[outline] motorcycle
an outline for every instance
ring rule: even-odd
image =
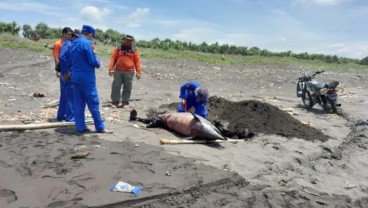
[[[337,95],[338,89],[339,81],[332,81],[329,83],[323,84],[318,82],[314,80],[316,75],[323,73],[325,71],[318,71],[311,75],[305,75],[298,78],[297,89],[297,97],[301,97],[303,103],[308,109],[312,108],[315,104],[319,104],[323,108],[325,112],[330,113],[337,113],[337,107],[339,107],[342,105],[338,101],[338,93]]]

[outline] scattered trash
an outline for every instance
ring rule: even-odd
[[[167,176],[171,176],[171,173],[168,171],[167,170],[165,175]]]
[[[353,185],[348,182],[350,181],[346,181],[345,185],[346,184],[344,187],[346,189],[351,189],[359,187],[357,185]]]
[[[300,122],[307,126],[311,127],[312,125],[310,122],[306,121],[302,122]]]
[[[136,124],[133,124],[133,127],[138,128],[140,127]]]
[[[89,151],[85,151],[83,152],[79,152],[73,155],[72,155],[71,159],[77,159],[84,158],[89,155],[90,152]]]
[[[99,145],[94,145],[94,148],[101,148],[101,146]]]
[[[74,149],[73,151],[76,151],[74,152],[82,150],[87,148],[87,146],[83,145],[77,145]]]
[[[283,108],[280,110],[282,110],[290,114],[291,115],[300,115],[300,113],[298,113],[295,109],[291,108]]]
[[[34,94],[33,92],[33,97],[45,97],[45,94],[36,92]]]
[[[228,165],[229,164],[225,164],[223,167],[223,170],[226,171],[230,171],[230,169]]]
[[[35,121],[30,119],[28,119],[20,121],[25,124],[28,124],[35,123]]]
[[[136,195],[140,194],[143,189],[143,187],[139,187],[133,186],[125,182],[119,181],[115,186],[114,184],[111,188],[111,191],[118,192],[128,192],[132,193]]]
[[[139,144],[136,144],[133,146],[138,147],[139,147]]]

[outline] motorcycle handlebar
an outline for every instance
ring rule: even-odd
[[[318,71],[313,74],[311,75],[305,75],[301,77],[298,78],[299,81],[310,81],[315,78],[316,75],[319,74],[326,72],[324,71]]]

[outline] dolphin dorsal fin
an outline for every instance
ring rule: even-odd
[[[200,122],[201,122],[201,119],[197,117],[199,116],[193,113],[194,112],[188,111],[194,116],[195,120],[196,120]]]

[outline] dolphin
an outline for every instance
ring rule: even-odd
[[[209,140],[227,140],[227,138],[221,134],[221,133],[211,122],[204,118],[191,112],[175,113],[166,114],[158,116],[151,118],[141,118],[137,117],[137,110],[132,110],[130,114],[130,121],[139,121],[144,123],[148,123],[147,128],[161,127],[166,128],[187,137],[191,137],[196,139]]]

